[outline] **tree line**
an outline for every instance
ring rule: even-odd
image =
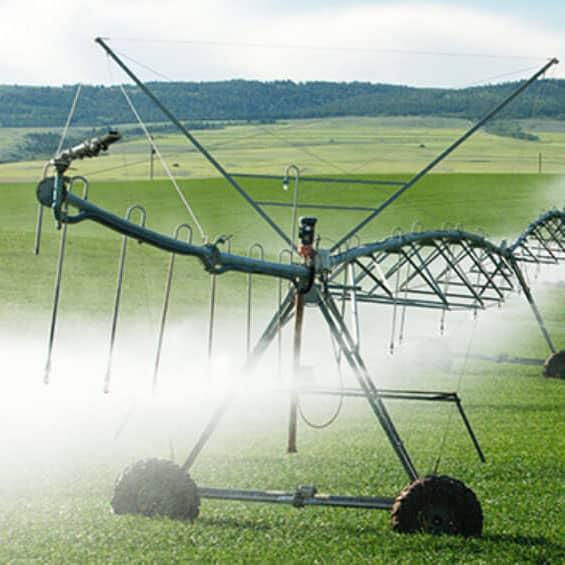
[[[342,83],[332,82],[312,82],[231,80],[214,82],[155,82],[147,84],[172,112],[181,120],[199,121],[230,120],[266,120],[344,116],[409,116],[420,115],[454,117],[476,119],[490,109],[506,94],[514,89],[518,83],[507,83],[459,89],[420,88],[359,82]],[[43,87],[0,85],[0,127],[60,127],[64,124],[77,86]],[[115,86],[90,85],[83,88],[73,121],[74,125],[105,127],[136,121],[119,88]],[[565,80],[539,80],[513,102],[500,115],[501,119],[542,118],[565,119]],[[126,90],[146,122],[160,122],[166,119],[159,109],[135,86],[127,86]]]

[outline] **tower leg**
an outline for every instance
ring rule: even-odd
[[[403,467],[411,481],[418,479],[418,474],[389,414],[360,354],[356,347],[353,339],[331,296],[323,294],[318,288],[319,308],[340,348],[353,371],[370,405]]]
[[[512,267],[518,279],[519,283],[530,306],[546,342],[552,354],[557,353],[557,350],[545,325],[544,321],[531,293],[530,289],[518,265],[513,260]]]

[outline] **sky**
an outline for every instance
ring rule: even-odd
[[[365,81],[423,86],[458,87],[527,77],[551,57],[564,58],[564,63],[553,68],[549,77],[565,78],[565,1],[491,0],[411,1],[371,0],[187,0],[0,0],[0,34],[2,45],[0,52],[0,84],[56,85],[82,83],[102,85],[129,81],[94,42],[96,36],[109,37],[109,43],[143,80],[224,80],[228,79]]]

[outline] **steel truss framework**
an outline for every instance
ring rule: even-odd
[[[377,207],[369,209],[370,215],[348,232],[331,249],[315,249],[307,261],[288,264],[233,254],[222,250],[216,242],[198,245],[179,239],[180,225],[172,238],[146,228],[144,210],[139,225],[130,220],[134,206],[123,219],[72,193],[74,184],[88,185],[84,177],[68,178],[65,174],[73,160],[94,156],[120,138],[115,132],[60,153],[51,162],[56,174],[39,182],[37,194],[41,206],[51,208],[62,231],[46,375],[48,381],[56,321],[67,225],[91,220],[129,237],[177,255],[196,256],[212,276],[229,271],[270,276],[292,282],[291,287],[248,357],[234,386],[239,387],[284,326],[294,319],[294,368],[299,366],[304,307],[307,303],[319,310],[343,356],[357,378],[358,388],[344,391],[294,389],[291,393],[291,410],[289,426],[289,451],[296,451],[296,400],[298,394],[340,394],[365,398],[410,481],[416,480],[419,474],[399,435],[384,400],[417,400],[455,403],[480,458],[485,459],[456,393],[446,392],[380,390],[376,385],[360,352],[357,304],[386,304],[401,308],[414,307],[438,310],[480,310],[503,302],[510,291],[523,290],[551,351],[556,351],[537,308],[520,264],[555,264],[565,259],[565,213],[559,209],[547,212],[530,225],[512,245],[496,245],[481,236],[459,230],[440,230],[397,234],[382,241],[355,246],[351,244],[357,233],[517,96],[556,62],[554,58],[424,168]],[[284,503],[296,506],[319,505],[390,509],[394,499],[387,497],[366,497],[319,495],[314,487],[301,487],[293,494],[200,487],[201,497]],[[251,175],[228,173],[210,153],[133,73],[102,39],[96,39],[106,52],[179,128],[187,138],[230,184],[273,229],[293,251],[296,243],[263,210],[273,202],[256,202],[235,179]],[[190,469],[219,424],[234,395],[233,389],[212,415],[183,465],[184,471]],[[109,385],[109,374],[121,284],[119,279],[106,384]],[[350,303],[353,316],[350,327],[344,319],[344,303]],[[171,261],[163,317],[164,324],[172,271]],[[119,272],[123,274],[125,238]],[[70,215],[71,207],[79,212]]]

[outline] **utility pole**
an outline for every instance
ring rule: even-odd
[[[150,145],[150,164],[149,179],[152,181],[154,178],[154,156],[156,153],[155,149],[154,149],[153,145]]]

